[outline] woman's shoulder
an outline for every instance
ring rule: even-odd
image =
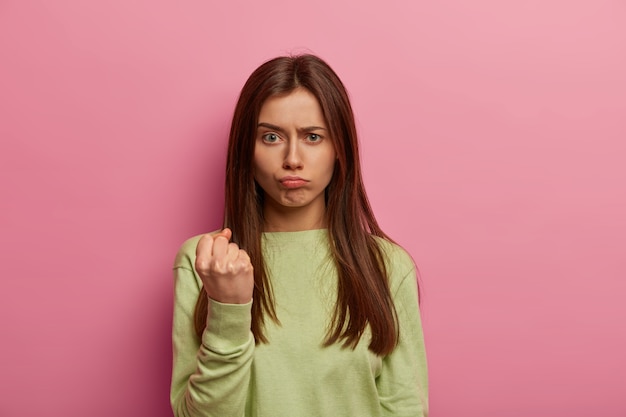
[[[396,243],[387,239],[377,236],[373,236],[379,247],[382,251],[387,261],[393,262],[397,262],[403,264],[414,266],[413,260],[409,253],[403,247]]]
[[[400,284],[401,281],[408,276],[416,277],[416,266],[412,257],[403,247],[396,243],[381,237],[373,236],[381,250],[389,278],[391,286],[395,287]]]

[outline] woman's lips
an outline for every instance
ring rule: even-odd
[[[304,186],[308,181],[303,179],[299,177],[291,176],[285,176],[287,177],[280,178],[279,181],[283,187],[290,189],[298,188]]]

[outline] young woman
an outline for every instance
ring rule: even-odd
[[[230,133],[226,171],[224,230],[192,238],[183,245],[175,261],[175,303],[173,327],[174,356],[171,399],[175,416],[269,417],[326,416],[331,417],[426,416],[428,411],[426,361],[419,311],[415,267],[409,255],[386,236],[374,218],[362,182],[354,118],[346,90],[334,71],[317,56],[305,55],[272,59],[256,69],[244,85],[235,110]]]

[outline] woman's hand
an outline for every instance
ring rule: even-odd
[[[231,230],[227,228],[217,233],[204,235],[200,240],[196,249],[196,255],[195,268],[203,282],[205,291],[210,298],[221,303],[232,304],[246,304],[252,300],[254,284],[253,268],[248,254],[235,243],[229,242],[232,235]]]

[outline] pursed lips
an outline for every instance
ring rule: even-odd
[[[281,178],[280,177],[279,181],[283,187],[291,189],[294,188],[298,188],[303,186],[309,182],[309,181],[297,176],[286,176]]]

